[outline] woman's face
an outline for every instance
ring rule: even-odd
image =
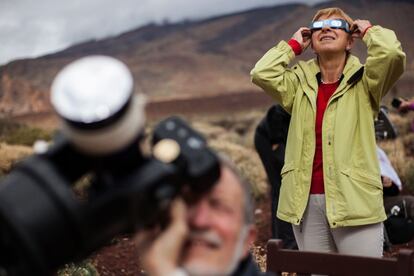
[[[342,29],[334,29],[329,27],[325,25],[322,29],[313,31],[311,38],[312,43],[312,47],[315,53],[319,55],[339,53],[343,53],[346,51],[351,49],[353,44],[353,39],[351,35]],[[317,20],[334,19],[344,19],[337,15],[333,15],[329,17],[323,16]]]

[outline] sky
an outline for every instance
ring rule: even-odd
[[[103,38],[116,35],[139,27],[149,23],[176,22],[188,19],[195,20],[256,8],[281,4],[302,2],[310,5],[324,0],[197,0],[71,0],[67,1],[47,0],[0,0],[0,64],[4,64],[16,59],[35,57],[62,50],[70,46],[87,40]]]

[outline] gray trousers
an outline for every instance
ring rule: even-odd
[[[383,254],[383,223],[378,223],[359,226],[340,227],[336,228],[330,228],[326,215],[325,199],[325,195],[321,194],[310,195],[307,207],[304,215],[302,224],[299,226],[293,225],[293,230],[299,249],[305,251],[332,252],[336,252],[342,254],[367,256],[376,257],[381,257]]]

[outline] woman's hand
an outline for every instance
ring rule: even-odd
[[[372,26],[372,24],[367,20],[363,20],[357,19],[355,20],[354,20],[353,24],[350,29],[352,34],[352,37],[362,39],[367,29],[368,28]]]
[[[302,48],[302,52],[306,50],[306,48],[310,45],[311,39],[311,31],[309,28],[305,27],[301,27],[293,34],[292,39],[294,39],[299,43]]]

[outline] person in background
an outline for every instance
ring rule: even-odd
[[[292,249],[297,249],[297,247],[290,223],[288,223],[276,217],[276,212],[278,207],[279,193],[281,182],[281,178],[280,173],[284,163],[285,153],[285,148],[290,119],[290,114],[285,111],[280,105],[274,105],[270,107],[265,116],[258,125],[255,132],[254,141],[255,147],[263,164],[269,182],[271,187],[271,226],[272,238],[282,239],[285,248]]]
[[[385,222],[385,226],[387,230],[387,236],[390,242],[394,244],[405,243],[411,241],[414,237],[414,196],[410,195],[401,195],[402,187],[402,183],[398,175],[384,151],[377,145],[377,152],[381,173],[381,178],[383,186],[384,196],[384,206],[388,218]]]
[[[143,266],[149,275],[159,276],[204,275],[229,275],[246,276],[263,275],[258,268],[249,251],[252,244],[256,237],[253,213],[253,202],[251,197],[250,186],[240,175],[229,161],[223,160],[220,178],[211,191],[196,198],[191,195],[185,196],[185,202],[178,200],[172,205],[171,224],[162,232],[152,230],[146,233],[138,233],[136,239]]]
[[[414,196],[410,195],[401,195],[400,193],[402,190],[402,183],[398,175],[387,156],[385,152],[377,145],[377,153],[380,166],[381,174],[381,179],[383,184],[384,190],[384,205],[386,213],[389,214],[391,213],[391,209],[395,206],[400,206],[404,205],[404,207],[408,217],[413,218],[414,214]]]
[[[400,98],[397,99],[400,101],[401,101],[397,109],[400,114],[404,114],[409,112],[410,111],[414,111],[414,99],[408,100]],[[410,128],[411,132],[414,132],[414,119],[410,124]]]
[[[286,147],[285,164],[281,172],[282,180],[277,215],[280,219],[292,223],[294,234],[300,250],[307,250],[378,257],[383,255],[383,222],[386,218],[383,203],[383,196],[379,166],[376,154],[376,145],[374,127],[374,118],[380,107],[381,100],[402,74],[405,67],[405,55],[393,31],[360,19],[352,20],[345,12],[338,8],[325,8],[316,13],[309,26],[300,27],[289,41],[281,41],[259,60],[251,72],[252,81],[275,99],[291,116]],[[367,46],[367,57],[365,65],[350,53],[356,39],[361,39]],[[308,61],[300,61],[291,68],[287,68],[290,62],[308,48],[310,45],[317,57]]]
[[[398,108],[398,111],[401,112],[405,113],[403,112],[413,111],[414,109],[414,99],[410,100],[407,100],[401,99],[401,103]]]

